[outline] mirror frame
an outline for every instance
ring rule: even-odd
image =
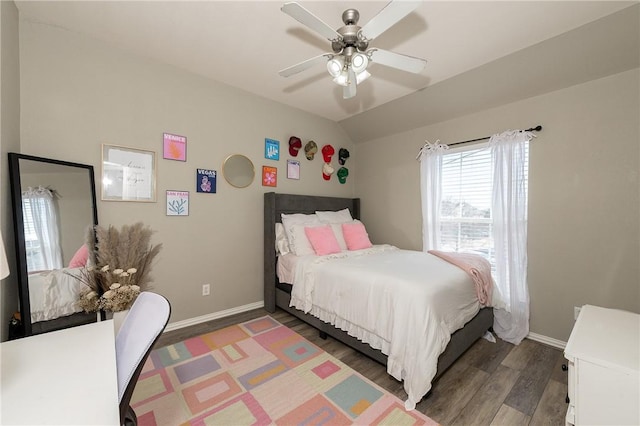
[[[229,185],[236,188],[246,188],[250,186],[255,180],[256,176],[256,170],[255,165],[252,160],[248,157],[242,154],[230,154],[224,161],[222,167],[223,176]],[[236,185],[230,181],[227,174],[225,169],[229,160],[234,157],[241,157],[247,160],[251,164],[252,172],[253,170],[253,175],[249,183],[243,186]]]
[[[91,188],[93,226],[98,225],[97,204],[95,182],[94,167],[89,165],[40,157],[17,153],[8,153],[9,159],[9,166],[10,184],[14,226],[14,234],[16,253],[17,272],[19,292],[19,302],[21,317],[21,336],[28,336],[33,334],[33,329],[31,319],[30,301],[26,254],[26,243],[24,233],[24,227],[22,207],[22,191],[20,171],[20,160],[27,160],[51,164],[81,168],[86,169],[89,173]]]

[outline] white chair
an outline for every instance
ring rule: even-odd
[[[118,381],[118,390],[120,414],[120,421],[122,425],[137,425],[137,418],[130,404],[131,397],[142,369],[155,343],[164,330],[168,322],[171,310],[170,304],[166,298],[158,294],[149,292],[142,292],[134,302],[116,337],[116,357]]]

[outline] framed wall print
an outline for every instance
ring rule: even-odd
[[[277,167],[263,166],[262,171],[262,186],[277,187]]]
[[[175,160],[180,161],[186,161],[186,150],[187,138],[184,136],[176,135],[167,133],[163,133],[163,159]]]
[[[102,160],[101,199],[105,201],[123,201],[156,202],[156,171],[155,152],[120,146],[102,144]]]
[[[166,193],[166,216],[189,216],[189,191],[179,191],[168,190]]]
[[[266,159],[275,160],[279,160],[279,141],[273,139],[265,138],[265,157]]]
[[[196,191],[199,193],[216,193],[217,179],[217,173],[215,170],[201,169],[197,169],[196,178]]]
[[[300,178],[300,162],[296,160],[287,160],[287,178],[290,179],[294,179],[299,180]]]

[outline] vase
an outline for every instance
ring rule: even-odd
[[[125,310],[124,310],[111,313],[113,318],[115,335],[117,335],[125,319],[129,312],[129,309]]]

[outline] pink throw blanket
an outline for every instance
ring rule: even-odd
[[[477,297],[482,306],[488,306],[491,302],[492,298],[493,280],[491,274],[491,265],[486,259],[479,255],[468,253],[446,252],[435,250],[429,250],[428,253],[432,254],[464,270],[474,281]]]

